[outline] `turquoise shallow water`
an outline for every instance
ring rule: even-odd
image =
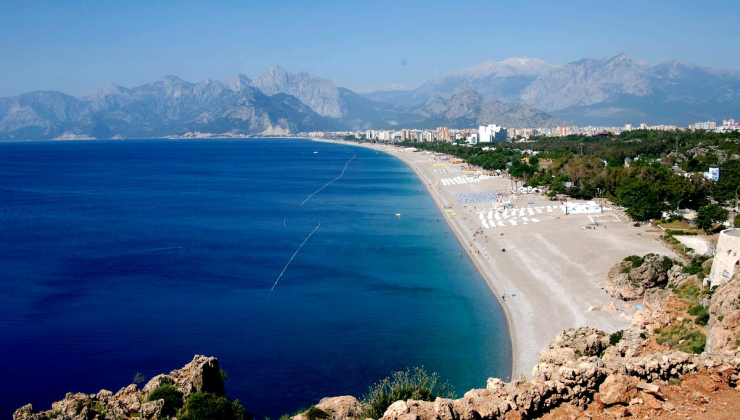
[[[0,415],[9,418],[15,408],[30,402],[42,410],[71,391],[96,392],[102,388],[115,391],[130,383],[137,371],[148,377],[183,366],[196,354],[216,355],[230,376],[226,392],[258,417],[277,416],[317,402],[320,397],[351,394],[360,397],[371,384],[397,370],[422,365],[452,382],[460,395],[473,387],[484,387],[489,376],[505,377],[511,368],[510,345],[503,313],[487,286],[452,234],[447,234],[439,212],[412,170],[394,157],[362,148],[292,139],[254,139],[248,140],[0,143],[0,277],[1,358],[15,361],[7,366]],[[305,240],[304,244],[270,293],[283,268]]]

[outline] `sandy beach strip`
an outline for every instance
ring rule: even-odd
[[[633,304],[616,302],[617,312],[588,311],[593,306],[603,307],[614,300],[603,291],[603,283],[610,268],[628,255],[643,255],[651,252],[678,258],[658,240],[660,233],[649,226],[634,227],[620,212],[608,209],[598,213],[577,213],[565,214],[560,203],[536,194],[511,195],[511,203],[516,210],[516,218],[512,217],[513,211],[495,207],[490,203],[460,203],[456,194],[482,199],[494,190],[509,196],[511,180],[500,177],[467,177],[459,164],[450,164],[438,156],[387,145],[365,143],[361,144],[326,140],[331,142],[362,146],[388,153],[400,159],[413,169],[435,202],[449,227],[463,246],[503,308],[506,316],[512,345],[512,378],[530,373],[537,362],[540,351],[559,333],[568,328],[590,326],[609,332],[627,328],[635,309]],[[570,204],[586,202],[574,200]]]

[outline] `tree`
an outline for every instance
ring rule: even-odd
[[[727,203],[734,199],[740,184],[740,161],[730,161],[721,169],[719,179],[715,184],[712,191],[714,199],[721,203]]]
[[[660,218],[661,214],[665,207],[664,203],[660,200],[657,192],[650,183],[637,178],[630,178],[620,184],[616,191],[616,200],[618,204],[627,208],[626,212],[632,219],[642,221]]]
[[[726,221],[728,217],[728,212],[723,208],[715,204],[708,204],[710,205],[703,206],[699,208],[696,220],[697,226],[707,232],[712,232],[715,223],[722,223]]]
[[[736,214],[734,218],[734,223],[733,223],[735,228],[740,228],[740,214]]]

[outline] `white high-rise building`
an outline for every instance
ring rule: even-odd
[[[485,126],[479,126],[478,141],[479,143],[490,142],[500,142],[507,141],[508,131],[503,127],[492,124]]]

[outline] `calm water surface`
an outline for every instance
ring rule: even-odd
[[[454,383],[459,395],[474,387],[484,387],[488,376],[506,377],[510,368],[510,346],[503,313],[484,282],[446,227],[438,210],[411,169],[393,157],[367,149],[293,139],[256,139],[248,140],[0,143],[0,344],[0,359],[4,360],[0,417],[9,418],[15,409],[29,402],[42,411],[69,392],[115,391],[131,383],[137,371],[149,377],[181,367],[195,354],[216,355],[230,377],[226,390],[258,418],[283,414],[316,403],[321,397],[351,394],[359,397],[373,383],[395,371],[422,365]],[[271,294],[270,290],[299,246],[320,223],[285,271]],[[341,174],[345,174],[303,203],[310,195]]]

